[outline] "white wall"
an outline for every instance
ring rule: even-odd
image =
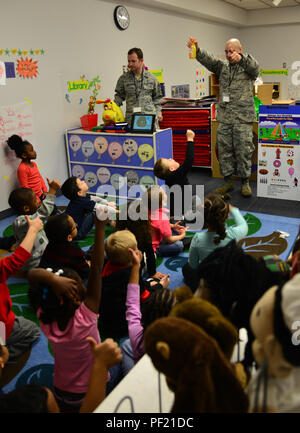
[[[240,29],[240,38],[243,43],[247,44],[247,48],[258,60],[262,69],[282,69],[284,62],[289,70],[288,76],[263,76],[264,82],[281,82],[281,99],[289,99],[293,97],[300,100],[300,87],[292,85],[291,78],[294,71],[291,68],[293,61],[300,61],[300,55],[297,47],[300,35],[300,24],[293,25],[279,25],[267,27],[265,26]]]
[[[143,49],[146,65],[151,69],[163,68],[166,85],[166,94],[170,97],[170,85],[190,83],[193,97],[196,62],[189,60],[186,42],[189,36],[197,37],[203,46],[217,54],[222,54],[224,49],[224,41],[236,33],[233,27],[185,18],[167,12],[150,10],[146,7],[127,5],[132,19],[129,29],[125,31],[119,31],[115,26],[113,20],[113,12],[116,2],[93,0],[11,0],[7,2],[2,1],[0,34],[1,48],[10,48],[30,49],[43,48],[45,52],[44,56],[37,56],[39,71],[37,78],[28,79],[22,78],[8,79],[6,86],[0,86],[0,107],[23,102],[25,98],[32,101],[34,129],[33,144],[37,152],[37,162],[43,176],[51,178],[56,177],[62,182],[67,178],[67,169],[64,144],[64,129],[80,125],[80,116],[86,113],[89,92],[70,92],[70,104],[65,98],[67,91],[67,81],[78,80],[83,73],[89,80],[99,74],[102,86],[98,98],[113,97],[115,84],[122,71],[122,65],[127,65],[127,50],[137,45]],[[17,163],[9,166],[3,163],[4,159],[0,157],[0,166],[2,174],[0,178],[0,211],[8,209],[7,197],[15,185]],[[6,56],[2,54],[0,61],[17,61],[18,56]],[[102,108],[97,105],[97,111],[102,114]],[[80,97],[84,98],[84,103],[79,104]]]

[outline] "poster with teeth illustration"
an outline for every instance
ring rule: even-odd
[[[298,189],[298,181],[300,174],[300,106],[259,106],[258,162],[257,185],[257,196],[264,197],[300,201],[300,192]]]

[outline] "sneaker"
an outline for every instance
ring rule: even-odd
[[[250,197],[252,195],[252,191],[248,180],[243,183],[242,182],[241,191],[242,196],[246,197]]]
[[[227,180],[223,185],[215,190],[216,193],[220,194],[224,194],[228,192],[233,190],[234,189],[234,185],[232,180]]]

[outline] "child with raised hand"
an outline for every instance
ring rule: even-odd
[[[49,186],[49,190],[45,199],[41,203],[32,189],[28,188],[20,188],[13,190],[10,194],[8,201],[9,204],[19,216],[15,220],[12,225],[17,244],[20,244],[26,235],[28,229],[28,225],[26,215],[30,215],[31,219],[38,217],[43,220],[52,214],[54,204],[55,196],[61,185],[56,178],[51,181],[47,178]],[[31,268],[38,266],[42,255],[47,245],[48,241],[44,230],[40,230],[34,244],[31,257],[21,269],[26,272]]]
[[[127,356],[132,356],[133,360],[132,367],[144,354],[144,347],[143,342],[144,332],[151,323],[158,318],[163,317],[168,315],[176,301],[174,292],[167,288],[170,281],[170,275],[165,275],[160,281],[163,287],[152,292],[147,300],[140,305],[140,301],[139,270],[142,257],[140,250],[128,249],[132,256],[132,267],[129,282],[127,287],[126,310],[126,317],[128,324],[128,329],[131,351],[128,348],[128,344],[126,347]]]
[[[187,208],[184,210],[184,202],[185,198],[184,193],[184,185],[190,185],[187,175],[191,169],[194,161],[194,140],[195,134],[192,130],[188,129],[186,133],[187,144],[185,158],[183,164],[179,164],[178,162],[171,158],[162,158],[158,159],[154,166],[154,172],[155,176],[161,179],[165,180],[165,184],[170,188],[175,185],[179,185],[181,187],[181,191],[182,207],[180,215],[175,215],[175,198],[173,194],[169,194],[169,201],[168,205],[170,212],[170,218],[183,219],[186,211],[192,207],[187,204]]]
[[[234,207],[228,202],[230,198],[230,194],[221,195],[217,193],[211,193],[204,199],[204,230],[195,234],[192,240],[190,247],[188,263],[183,266],[182,270],[185,282],[194,290],[199,281],[197,274],[198,268],[201,262],[213,251],[219,247],[223,247],[233,240],[237,243],[247,235],[248,231],[248,226],[246,221],[240,212],[238,208]],[[231,213],[236,224],[226,228],[226,221]]]
[[[40,322],[41,329],[50,342],[54,353],[54,394],[61,410],[69,412],[78,412],[88,388],[90,374],[93,363],[93,357],[86,337],[92,337],[97,343],[101,343],[98,328],[99,307],[102,290],[102,280],[101,276],[104,257],[104,246],[105,226],[108,220],[107,218],[100,220],[95,217],[95,242],[91,260],[91,264],[87,287],[83,285],[82,280],[76,272],[69,270],[68,275],[72,275],[73,282],[77,287],[79,300],[67,299],[64,295],[65,291],[61,291],[60,282],[63,277],[43,269],[31,269],[28,275],[29,282],[36,285],[38,283],[40,287],[35,287],[35,298],[33,304],[38,308],[37,312]],[[63,304],[58,298],[60,291],[62,295]]]
[[[10,359],[13,360],[34,343],[40,335],[39,330],[35,323],[22,317],[16,317],[12,309],[12,301],[10,295],[8,286],[6,280],[12,275],[16,274],[26,262],[30,259],[35,240],[38,234],[42,230],[43,224],[39,217],[32,220],[27,216],[25,218],[28,229],[24,238],[20,244],[12,254],[0,260],[0,322],[5,323],[6,345],[10,353]]]
[[[75,240],[80,240],[85,238],[89,231],[93,228],[95,211],[97,208],[105,210],[109,212],[111,219],[113,214],[117,213],[115,202],[109,202],[105,199],[97,196],[92,196],[88,195],[88,190],[89,188],[86,182],[78,177],[72,176],[62,184],[61,190],[64,196],[70,200],[65,212],[72,217],[77,225],[78,232]]]
[[[90,268],[89,264],[85,257],[85,253],[74,240],[77,235],[77,227],[72,217],[65,213],[57,215],[50,216],[45,225],[45,232],[49,242],[44,251],[39,266],[43,268],[51,268],[56,271],[63,267],[68,267],[75,270],[83,280],[87,280]]]
[[[36,163],[32,161],[36,159],[37,155],[31,143],[17,135],[13,135],[7,139],[7,143],[10,148],[15,151],[16,156],[22,160],[18,168],[17,173],[18,177],[21,187],[28,188],[32,189],[35,193],[38,201],[42,200],[46,197],[48,189],[40,173]]]
[[[165,275],[156,271],[156,259],[153,248],[152,243],[151,227],[146,211],[144,216],[140,200],[136,200],[127,202],[127,205],[120,209],[120,212],[117,216],[115,227],[115,231],[128,229],[130,231],[135,235],[137,242],[137,247],[144,255],[141,263],[142,273],[147,272],[149,277],[160,279]]]

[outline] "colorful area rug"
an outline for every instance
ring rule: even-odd
[[[247,237],[240,242],[240,244],[247,254],[251,254],[255,257],[272,254],[276,254],[284,260],[288,258],[298,234],[300,219],[289,218],[264,214],[254,213],[242,212],[247,221],[249,229]],[[8,392],[22,384],[31,383],[40,383],[52,389],[53,370],[54,362],[51,348],[45,336],[41,333],[41,337],[35,345],[19,359],[16,364],[11,364],[4,370],[4,374],[1,381],[4,392]],[[38,324],[38,320],[28,304],[28,300],[27,296],[28,286],[26,280],[19,279],[12,277],[8,281],[10,291],[13,303],[13,310],[16,315],[21,315],[33,321]],[[186,251],[176,257],[170,258],[157,258],[157,270],[161,272],[170,274],[170,288],[173,290],[177,287],[184,284],[181,269],[188,259],[188,252]],[[93,230],[86,239],[80,242],[80,246],[86,250],[93,242],[94,235]],[[11,226],[7,226],[3,232],[3,235],[10,235],[12,232]],[[2,250],[0,253],[0,258],[10,253],[6,251]],[[106,235],[110,234],[112,229],[108,226],[106,231]],[[229,220],[227,225],[232,225],[235,221]],[[187,234],[192,237],[192,231]]]

